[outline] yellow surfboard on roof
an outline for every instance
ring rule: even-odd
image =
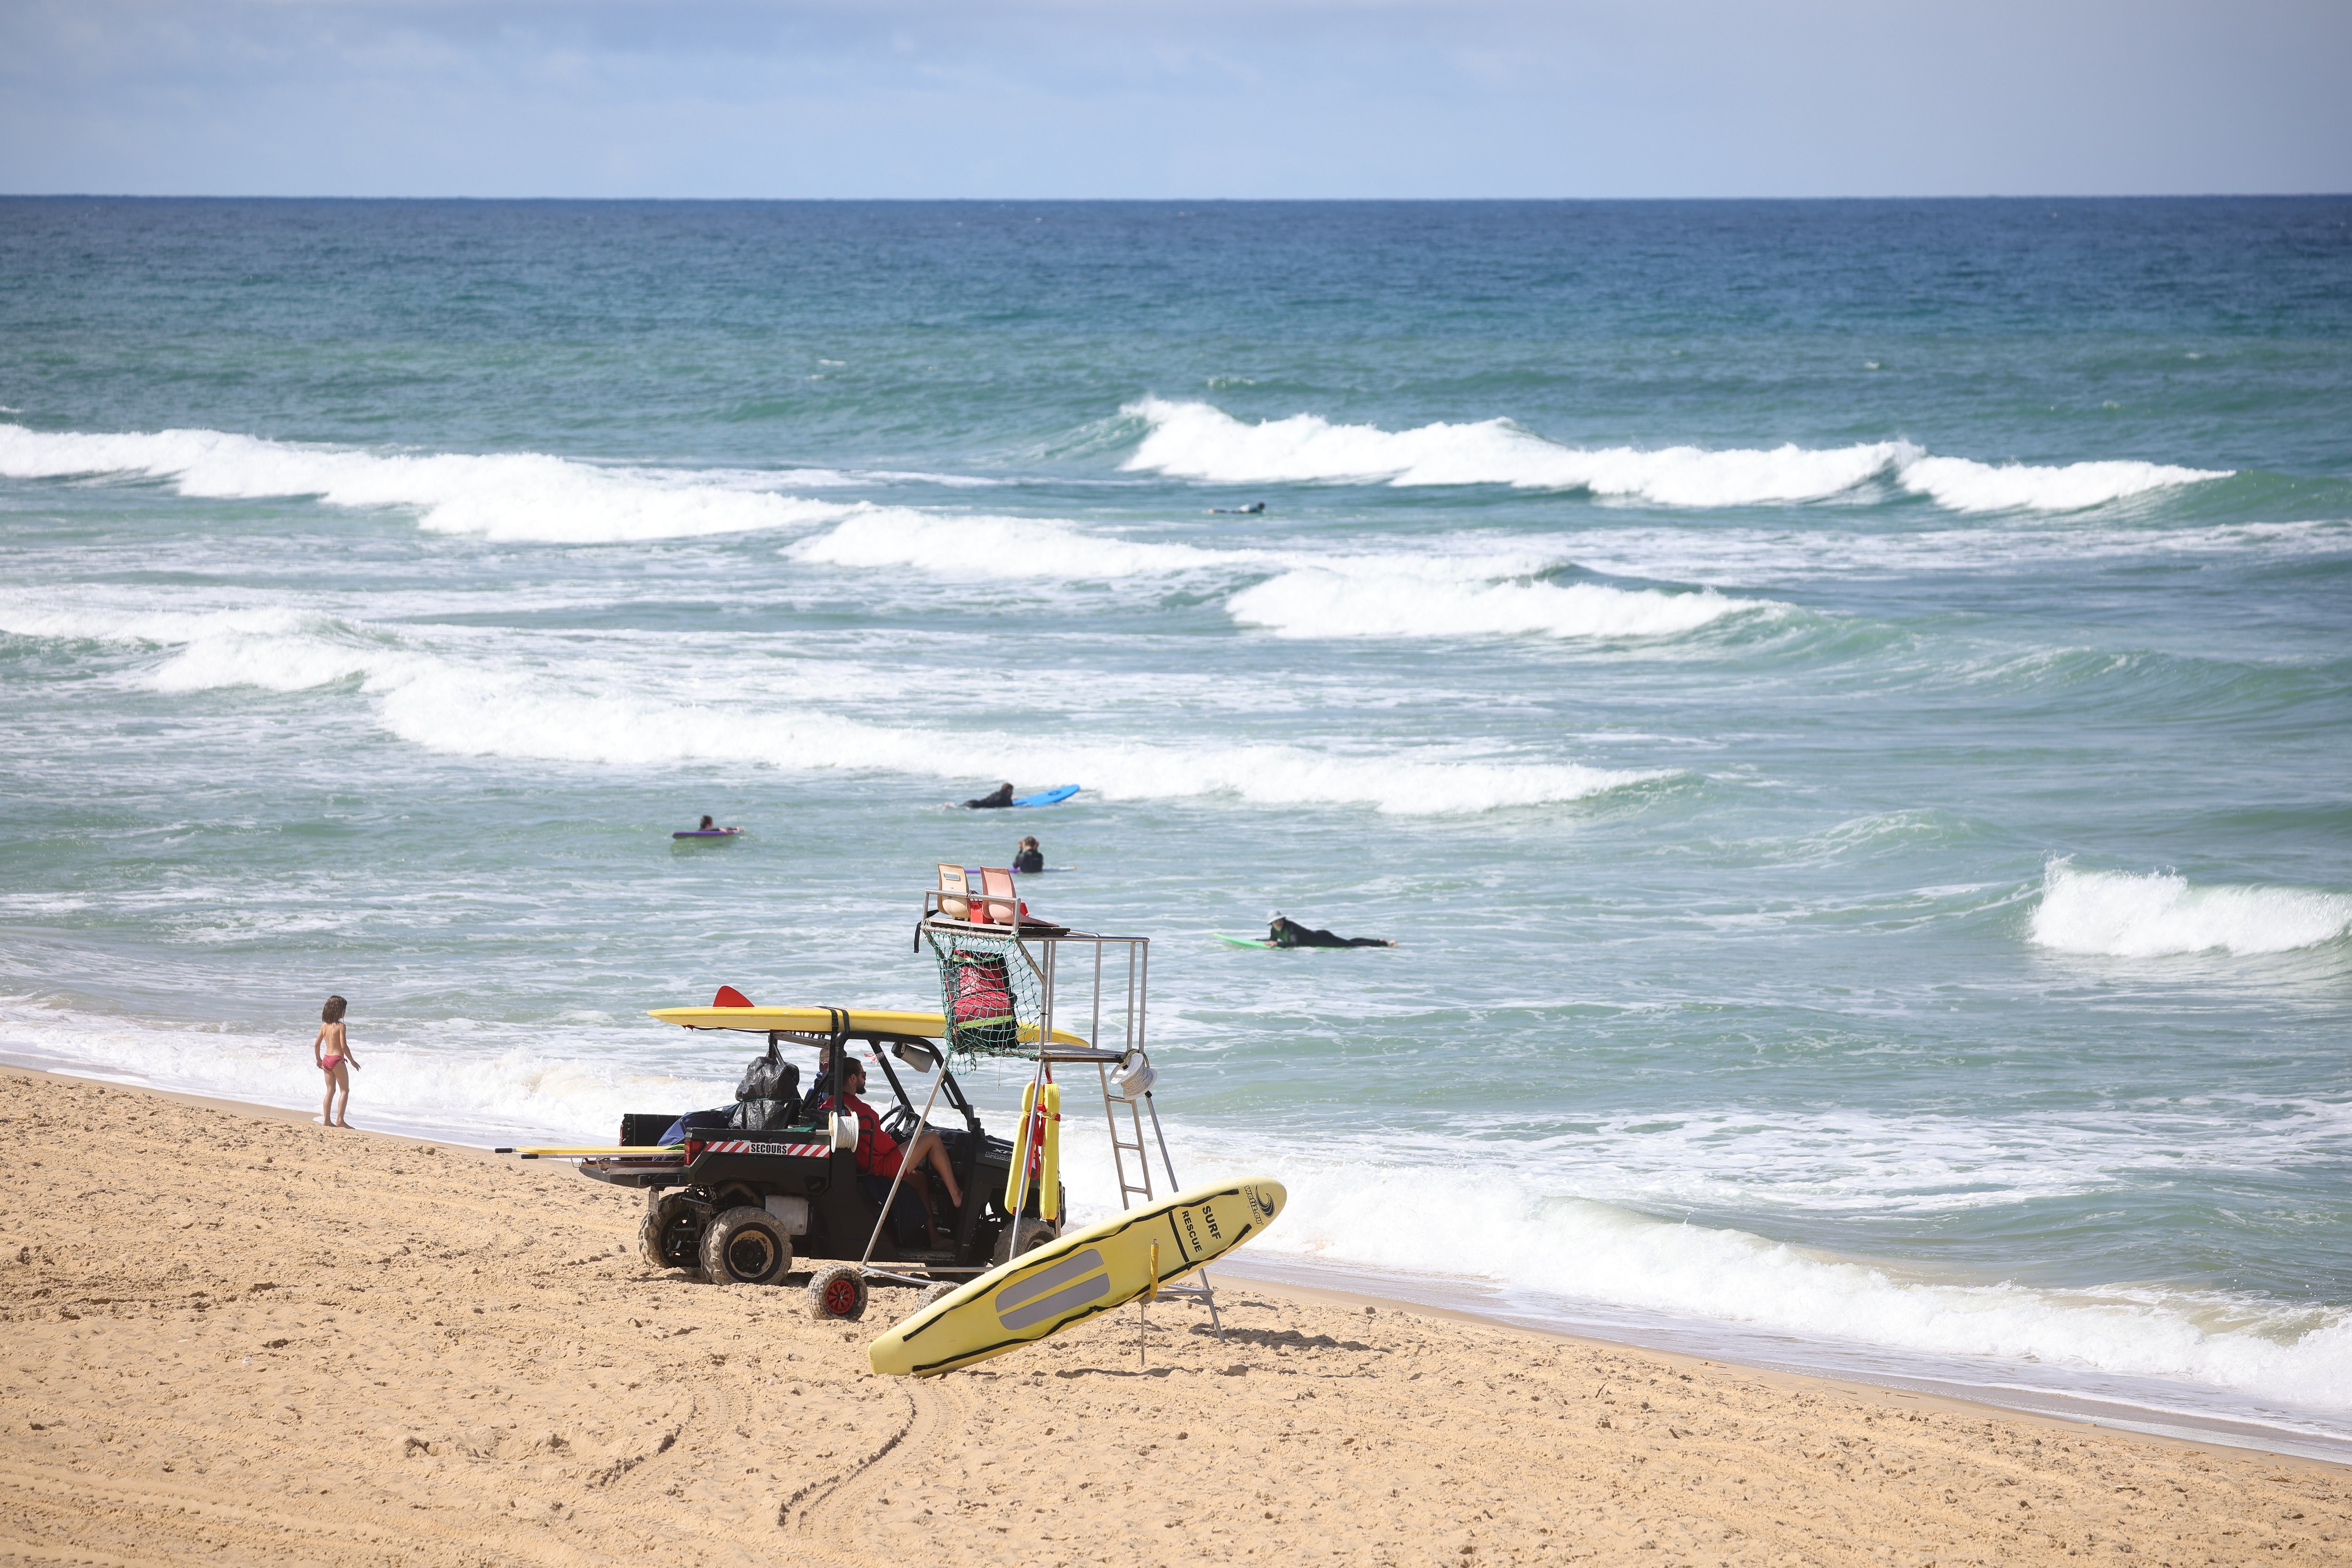
[[[1205,1184],[1064,1236],[995,1268],[896,1325],[869,1343],[869,1363],[876,1373],[889,1375],[935,1376],[1019,1348],[1129,1302],[1212,1261],[1258,1234],[1278,1215],[1286,1199],[1286,1188],[1270,1178],[1252,1176]]]
[[[779,1030],[824,1035],[833,1031],[835,1010],[819,1007],[745,1007],[690,1006],[650,1010],[649,1016],[677,1026],[700,1029],[730,1029],[758,1032]],[[846,1014],[848,1034],[896,1035],[935,1039],[944,1038],[948,1028],[941,1014],[876,1010],[850,1010]],[[1088,1042],[1073,1033],[1055,1028],[1050,1037],[1055,1044],[1085,1048]],[[1037,1034],[1034,1026],[1022,1026],[1020,1038],[1034,1043]]]

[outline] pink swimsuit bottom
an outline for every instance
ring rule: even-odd
[[[341,1055],[326,1055],[321,1059],[321,1064],[322,1070],[331,1071],[341,1066],[344,1059]]]

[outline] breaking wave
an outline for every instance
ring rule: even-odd
[[[1286,573],[1236,594],[1228,603],[1229,613],[1240,624],[1264,626],[1286,638],[1433,637],[1531,635],[1567,638],[1633,638],[1683,635],[1733,616],[1784,614],[1787,606],[1765,601],[1729,597],[1711,590],[1685,593],[1621,589],[1596,584],[1444,582],[1396,571],[1367,575],[1313,567]]]
[[[1262,552],[1207,550],[1181,543],[1158,543],[1087,531],[1048,520],[928,513],[899,508],[872,508],[845,519],[831,529],[785,547],[787,556],[805,563],[858,568],[906,565],[940,574],[1002,579],[1117,580],[1141,575],[1171,575],[1260,560]]]
[[[2036,1362],[2133,1376],[2185,1380],[2307,1408],[2339,1409],[2352,1403],[2352,1317],[2340,1310],[2224,1292],[2118,1284],[2055,1290],[2011,1283],[1962,1283],[1790,1246],[1748,1231],[1664,1220],[1606,1201],[1559,1194],[1557,1183],[1461,1160],[1402,1163],[1336,1148],[1329,1156],[1254,1153],[1295,1194],[1281,1224],[1259,1245],[1272,1251],[1408,1272],[1426,1270],[1434,1259],[1484,1258],[1512,1285],[1673,1316],[1926,1352]]]
[[[1548,440],[1503,419],[1429,425],[1394,433],[1369,426],[1336,425],[1310,413],[1249,425],[1205,404],[1146,398],[1122,411],[1145,421],[1147,432],[1123,468],[1219,482],[1381,481],[1394,486],[1499,485],[1630,498],[1676,507],[1727,507],[1826,500],[1878,479],[1958,511],[2077,510],[2164,488],[2230,477],[2228,473],[2130,461],[2085,462],[2056,467],[1985,464],[1963,458],[1933,457],[1910,442],[1892,441],[1820,450],[1789,444],[1772,449],[1574,448]]]
[[[169,481],[183,496],[232,499],[315,496],[331,507],[412,509],[427,531],[514,542],[614,542],[814,526],[839,520],[862,509],[855,504],[812,501],[751,487],[760,476],[602,467],[540,453],[382,455],[207,430],[169,430],[155,434],[43,433],[0,423],[0,475],[20,479],[129,474]]]
[[[2030,939],[2038,945],[2063,952],[2123,957],[2148,957],[2218,951],[2242,956],[2284,952],[2332,942],[2352,931],[2352,897],[2332,892],[2277,887],[2219,885],[2198,888],[2178,874],[2079,870],[2062,858],[2045,868],[2043,898],[2031,918]]]
[[[131,677],[149,689],[175,693],[247,688],[291,693],[352,681],[385,730],[414,745],[448,754],[634,766],[712,761],[756,762],[785,769],[870,771],[961,780],[976,774],[1077,780],[1102,797],[1161,800],[1229,796],[1259,805],[1354,805],[1398,815],[1444,815],[1580,801],[1670,774],[1496,758],[1474,744],[1355,752],[1283,744],[1174,740],[1134,742],[881,722],[824,711],[796,689],[704,703],[691,665],[670,675],[513,632],[462,627],[381,626],[323,614],[285,615],[269,611],[158,612],[14,605],[0,597],[0,629],[66,640],[100,639],[159,648],[162,656]]]

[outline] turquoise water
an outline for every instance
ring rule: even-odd
[[[1815,204],[1016,205],[0,201],[0,1053],[23,1062],[301,1105],[319,998],[352,998],[359,1121],[474,1138],[607,1135],[616,1112],[724,1101],[743,1049],[643,1017],[731,983],[759,1001],[937,1005],[908,931],[932,861],[1003,864],[1031,831],[1058,870],[1024,890],[1042,914],[1152,938],[1153,1039],[1180,1164],[1267,1169],[1295,1194],[1269,1256],[1486,1284],[1527,1310],[1787,1342],[2342,1433],[2352,1394],[2352,200]],[[1279,910],[1398,949],[1270,954],[1214,942]],[[998,782],[1086,788],[1051,811],[982,816],[941,808]],[[750,830],[729,846],[672,846],[704,811]]]

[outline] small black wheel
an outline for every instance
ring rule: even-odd
[[[999,1266],[1058,1238],[1060,1232],[1058,1225],[1032,1216],[1024,1216],[1009,1223],[1000,1231],[992,1256],[992,1262]]]
[[[789,1270],[793,1257],[790,1240],[782,1225],[762,1207],[740,1206],[723,1211],[705,1228],[699,1250],[703,1271],[712,1283],[773,1284]]]
[[[641,1221],[638,1238],[641,1256],[648,1267],[657,1271],[677,1268],[693,1270],[699,1267],[698,1238],[691,1226],[692,1205],[681,1193],[649,1191],[648,1209]]]
[[[868,1287],[856,1266],[836,1263],[815,1271],[808,1287],[812,1315],[821,1321],[856,1321],[863,1316],[868,1302]]]
[[[908,1316],[932,1306],[961,1288],[962,1281],[954,1280],[941,1280],[932,1284],[919,1293]]]

